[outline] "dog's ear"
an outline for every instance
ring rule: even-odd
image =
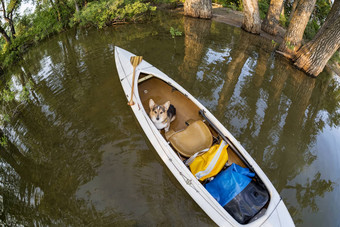
[[[165,109],[166,112],[169,108],[170,106],[170,101],[168,101],[164,104],[163,105]]]
[[[149,103],[149,107],[151,111],[155,105],[155,103],[152,98],[151,100],[150,98]]]

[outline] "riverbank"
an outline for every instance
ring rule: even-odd
[[[213,4],[213,17],[212,19],[218,22],[226,23],[227,24],[238,27],[241,27],[243,20],[243,13],[239,11],[235,11],[229,8],[225,8],[220,5],[216,4]],[[276,36],[271,35],[261,30],[260,35],[261,36],[270,40],[273,40],[278,43],[282,42],[286,30],[284,28],[280,27],[278,29],[278,35]]]
[[[232,26],[241,27],[243,20],[243,13],[239,11],[235,11],[231,9],[222,7],[222,6],[217,4],[213,4],[213,15],[212,20],[219,22],[228,24]],[[272,41],[274,41],[277,43],[281,43],[283,40],[286,31],[287,30],[279,26],[278,30],[278,34],[275,36],[269,34],[261,30],[260,35],[260,36]],[[326,70],[330,70],[331,71],[339,76],[340,76],[340,67],[339,62],[329,61],[326,66]]]

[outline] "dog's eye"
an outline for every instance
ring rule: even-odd
[[[157,111],[155,111],[153,112],[157,114]]]
[[[163,112],[160,112],[160,114],[163,114]]]

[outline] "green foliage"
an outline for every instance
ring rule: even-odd
[[[173,39],[174,38],[177,36],[182,36],[182,32],[177,29],[176,29],[172,27],[170,27],[170,33]]]
[[[57,18],[55,10],[47,5],[43,5],[45,6],[40,7],[28,18],[20,23],[24,26],[28,23],[27,33],[25,34],[29,36],[36,42],[42,40],[52,34],[55,33],[61,32],[64,26],[62,21],[58,21]]]
[[[338,50],[338,52],[337,50],[331,58],[332,61],[337,63],[340,68],[340,50]],[[339,96],[340,98],[340,95]]]
[[[124,0],[113,0],[105,1],[101,1],[91,2],[82,10],[74,14],[74,18],[71,20],[70,25],[73,26],[78,23],[81,26],[95,26],[101,28],[109,25],[116,22],[129,21],[139,21],[145,19],[149,12],[155,11],[155,7],[150,6],[150,3],[143,3],[139,1],[125,4]]]
[[[294,50],[295,46],[296,45],[289,43],[291,42],[286,42],[286,47],[288,47],[288,49],[293,50]]]
[[[282,27],[288,27],[288,20],[286,15],[282,15],[281,13],[280,17],[279,22]]]
[[[314,20],[310,20],[307,25],[304,32],[304,39],[307,40],[311,40],[316,34],[320,27],[316,20],[312,19]]]
[[[265,18],[269,8],[270,2],[270,0],[259,0],[258,3],[260,15],[260,18],[263,20]]]
[[[276,47],[278,43],[274,40],[271,40],[272,46],[275,47]]]
[[[12,12],[19,7],[19,2],[20,4],[19,0],[11,0],[8,5],[7,8],[6,12],[7,11],[8,12]]]
[[[325,21],[328,14],[331,8],[330,1],[328,0],[317,0],[316,3],[312,16],[312,18],[321,24]]]
[[[4,136],[0,138],[0,144],[2,147],[6,147],[8,145],[8,141],[7,137]]]
[[[8,46],[0,34],[0,76],[5,69],[18,60],[29,47],[50,36],[53,34],[61,32],[69,26],[73,26],[79,24],[82,26],[94,26],[101,28],[116,22],[135,22],[147,19],[151,12],[155,11],[156,7],[150,6],[150,3],[144,3],[138,0],[114,0],[86,1],[82,0],[78,1],[78,6],[84,6],[79,11],[75,13],[75,8],[74,1],[58,0],[51,6],[51,1],[47,1],[39,2],[35,10],[34,14],[26,15],[20,17],[15,20],[16,34],[16,39],[12,39],[12,44]],[[7,9],[16,9],[20,4],[20,0],[11,0]]]

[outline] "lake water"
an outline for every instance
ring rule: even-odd
[[[274,43],[231,26],[211,21],[192,19],[168,13],[158,14],[153,23],[124,25],[100,30],[92,29],[74,29],[55,36],[32,49],[20,64],[12,69],[13,83],[18,91],[28,80],[33,84],[29,102],[19,107],[13,119],[3,130],[8,137],[8,147],[0,153],[0,220],[6,224],[78,226],[210,226],[214,224],[210,219],[182,188],[158,156],[134,118],[120,84],[114,62],[114,45],[139,55],[174,79],[208,108],[242,144],[271,180],[286,204],[297,226],[340,226],[339,212],[340,208],[340,78],[325,71],[316,79],[308,77],[293,67],[286,59],[275,53]],[[172,38],[169,31],[171,26],[183,32],[181,37]]]

